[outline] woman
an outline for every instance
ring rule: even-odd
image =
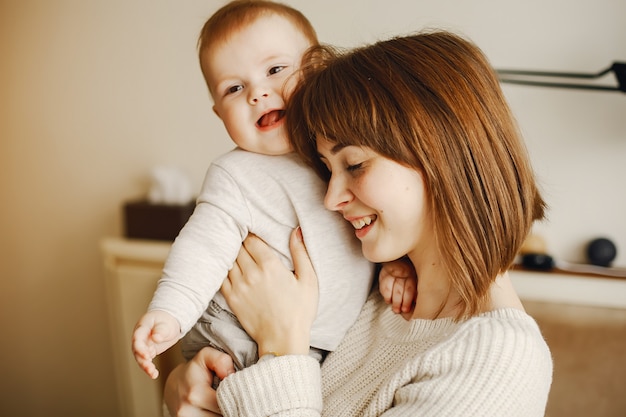
[[[551,354],[534,320],[525,313],[506,273],[534,221],[543,218],[544,208],[525,149],[495,75],[481,51],[470,42],[444,31],[390,39],[340,55],[328,49],[312,50],[303,82],[293,94],[287,110],[288,126],[295,150],[329,182],[324,204],[353,224],[365,257],[375,263],[407,257],[418,275],[415,309],[408,321],[393,313],[377,290],[372,292],[358,319],[335,352],[329,354],[322,367],[306,356],[310,326],[316,307],[316,280],[296,231],[292,240],[296,273],[285,270],[258,238],[249,237],[222,291],[249,334],[259,343],[260,363],[225,378],[216,394],[223,415],[355,416],[374,415],[467,416],[543,416],[552,376]],[[195,384],[193,374],[206,365],[221,375],[231,371],[227,358],[206,350],[192,363],[177,371],[165,391],[171,410],[194,405],[210,410],[213,393],[202,388],[201,395],[190,400],[186,388]],[[172,386],[186,392],[177,395]]]

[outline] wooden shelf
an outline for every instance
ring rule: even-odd
[[[572,270],[555,267],[549,270],[544,270],[527,268],[516,263],[511,270],[533,273],[546,274],[554,274],[575,276],[588,277],[594,277],[611,279],[626,280],[626,269],[622,268],[605,268],[589,266],[589,270]],[[581,269],[587,266],[585,265],[581,265]]]

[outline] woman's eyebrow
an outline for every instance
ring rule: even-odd
[[[337,143],[339,144],[334,145],[331,149],[331,154],[334,155],[336,154],[344,148],[348,146],[347,145]]]
[[[335,155],[348,145],[337,144],[333,146],[330,151],[331,155]],[[326,157],[319,152],[315,152],[317,153],[317,157],[321,159],[325,159]]]

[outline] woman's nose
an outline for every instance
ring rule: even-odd
[[[353,195],[345,185],[344,180],[339,177],[331,175],[326,194],[324,200],[324,204],[327,209],[333,211],[340,211],[353,199]]]

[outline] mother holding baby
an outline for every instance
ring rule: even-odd
[[[316,278],[297,230],[290,240],[296,273],[286,270],[259,238],[249,236],[222,290],[246,330],[258,342],[260,362],[236,373],[228,356],[207,348],[172,373],[166,385],[165,400],[172,415],[279,416],[543,416],[552,377],[551,354],[535,321],[525,311],[506,273],[535,220],[543,219],[544,206],[527,153],[494,72],[483,53],[472,43],[449,32],[429,32],[386,40],[344,53],[321,47],[311,51],[305,61],[303,79],[291,97],[287,110],[287,124],[295,150],[329,183],[324,206],[342,214],[354,227],[366,259],[379,263],[407,258],[418,276],[412,316],[396,315],[375,289],[342,343],[321,365],[308,355],[310,327],[317,308]],[[216,392],[210,388],[210,373],[224,378]]]

